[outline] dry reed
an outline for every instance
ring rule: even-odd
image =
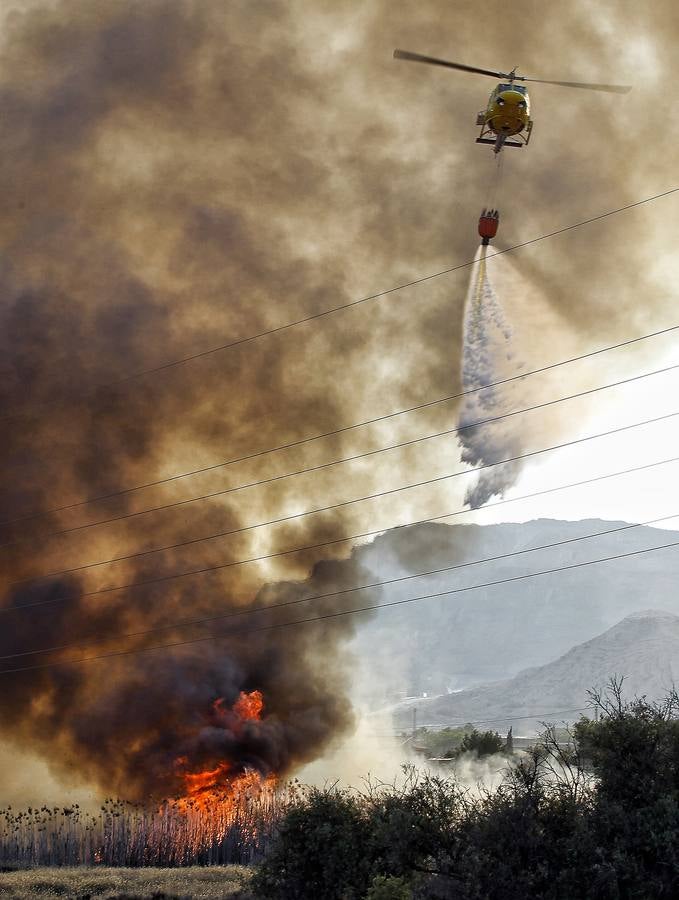
[[[16,812],[9,806],[0,810],[0,865],[21,867],[98,865],[118,867],[250,864],[262,858],[273,838],[277,824],[297,793],[299,787],[295,783],[276,788],[264,788],[232,794],[227,800],[216,798],[211,803],[177,802],[169,801],[153,809],[108,798],[94,815],[75,804],[70,807],[39,807]]]

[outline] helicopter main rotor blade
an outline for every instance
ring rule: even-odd
[[[489,76],[496,78],[504,78],[509,77],[504,73],[483,69],[419,54],[408,51],[397,49],[393,53],[393,58],[426,63]]]
[[[516,76],[518,80],[536,83],[548,84],[574,88],[578,88],[585,89],[623,94],[627,93],[631,90],[631,86],[572,82],[548,80],[539,79],[522,76]]]
[[[540,79],[484,69],[420,54],[404,50],[396,49],[393,53],[394,58],[425,63],[488,76],[496,78],[577,88],[616,93],[628,93],[632,86],[573,82]]]

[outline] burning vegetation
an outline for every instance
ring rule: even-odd
[[[225,759],[220,755],[213,766],[199,771],[188,771],[191,761],[188,756],[180,756],[174,764],[184,780],[185,794],[175,801],[176,808],[183,810],[196,809],[214,812],[215,808],[227,810],[238,803],[239,796],[274,790],[277,776],[272,772],[265,775],[255,769],[243,768],[243,763]],[[214,701],[208,721],[211,728],[228,732],[230,737],[242,741],[250,734],[254,737],[262,721],[263,699],[261,692],[257,690],[248,693],[242,692],[231,708],[226,708],[223,697]]]
[[[0,810],[0,860],[23,867],[44,865],[159,866],[216,865],[231,863],[247,864],[260,860],[273,839],[277,824],[297,795],[297,786],[284,785],[275,791],[261,786],[233,791],[230,804],[219,803],[212,805],[209,814],[192,804],[180,809],[176,802],[165,802],[158,809],[107,799],[96,813],[87,812],[76,804],[70,807],[43,807],[17,811],[8,806]]]
[[[200,641],[166,651],[152,649],[157,640],[142,638],[135,642],[137,652],[91,664],[80,664],[72,648],[58,653],[62,664],[6,676],[7,689],[0,694],[0,714],[7,729],[46,757],[50,757],[57,772],[98,786],[130,801],[156,803],[176,799],[182,808],[225,802],[244,785],[266,787],[318,756],[335,737],[353,725],[351,702],[342,689],[345,663],[339,657],[340,638],[351,633],[354,626],[342,618],[337,626],[323,622],[294,628],[261,630],[255,633],[234,626],[215,640]],[[76,600],[63,605],[36,607],[30,620],[17,608],[13,628],[0,632],[0,655],[11,652],[12,647],[50,640],[56,631],[63,637],[82,614],[86,624],[90,606]],[[265,605],[265,598],[300,600],[361,577],[358,566],[327,563],[316,566],[311,582],[269,587],[256,596],[254,606]],[[18,589],[10,598],[17,606],[52,596],[60,589],[47,583],[38,590]],[[265,611],[267,625],[292,619],[289,611],[278,608]],[[337,596],[323,601],[326,610],[333,609]],[[106,678],[96,672],[105,663]],[[8,606],[4,615],[13,615],[14,609]]]
[[[270,215],[230,181],[223,161],[254,176],[280,162],[281,146],[305,168],[306,126],[289,116],[277,78],[250,78],[250,44],[270,62],[267,28],[285,45],[287,29],[274,27],[280,12],[152,0],[143,4],[77,1],[36,5],[10,15],[1,42],[0,98],[3,208],[0,227],[6,252],[0,271],[0,714],[3,741],[42,758],[65,788],[77,783],[154,808],[169,800],[180,810],[227,804],[245,788],[263,789],[319,756],[354,724],[343,647],[356,629],[351,617],[288,628],[311,613],[305,597],[331,593],[366,579],[357,567],[317,563],[328,552],[323,543],[349,532],[343,516],[312,516],[265,529],[260,524],[326,499],[327,483],[288,479],[246,490],[239,486],[318,462],[318,446],[250,460],[249,454],[297,440],[310,430],[328,431],[349,414],[334,364],[326,366],[324,338],[314,347],[297,331],[167,367],[167,361],[268,329],[284,318],[326,307],[345,295],[339,269],[304,265],[290,244],[290,198],[300,187],[271,181]],[[361,596],[334,594],[312,604],[316,616],[361,605]],[[277,134],[278,149],[257,131],[264,122]],[[313,379],[296,363],[306,353],[315,369]],[[311,84],[300,66],[294,94]],[[236,126],[242,129],[243,145],[232,140]],[[343,455],[339,437],[330,452]],[[267,553],[275,562],[256,564]]]

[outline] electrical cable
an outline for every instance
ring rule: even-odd
[[[288,627],[340,618],[361,613],[396,607],[411,603],[512,583],[561,572],[570,571],[601,563],[615,561],[667,549],[679,547],[679,540],[658,546],[622,553],[525,574],[487,582],[379,604],[374,604],[354,609],[327,613],[296,620],[208,635],[203,637],[164,644],[118,650],[105,654],[77,659],[61,660],[15,668],[0,670],[0,676],[5,675],[84,663],[124,656],[161,649],[167,649],[215,640],[237,637],[250,634],[266,632]]]
[[[290,478],[330,468],[337,465],[362,459],[441,437],[455,435],[470,429],[487,425],[519,415],[543,409],[554,405],[639,381],[647,378],[679,369],[679,363],[673,365],[599,386],[516,410],[416,438],[411,439],[294,471],[214,491],[195,497],[187,498],[144,509],[57,530],[38,535],[41,541],[54,537],[75,533],[92,528],[138,517],[143,515],[167,510],[237,492],[242,490],[274,483]],[[0,549],[36,540],[34,535],[28,535],[22,538],[0,543]]]
[[[369,537],[374,537],[387,531],[393,531],[431,523],[463,515],[470,515],[477,510],[464,507],[452,512],[350,535],[335,539],[275,552],[186,571],[97,589],[91,591],[59,596],[11,607],[0,607],[0,614],[17,612],[22,610],[65,602],[77,601],[89,597],[152,585],[187,577],[191,577],[251,563],[264,561],[296,553],[304,552]],[[561,491],[647,470],[662,465],[679,462],[678,456],[577,481],[510,498],[505,498],[483,505],[483,510]]]
[[[653,338],[679,330],[679,324],[672,326],[556,362],[513,376],[491,382],[450,395],[399,410],[326,432],[257,451],[235,458],[112,492],[88,498],[75,502],[0,522],[0,527],[73,509],[152,487],[158,486],[184,478],[212,471],[219,468],[254,459],[267,454],[290,449],[307,443],[341,434],[361,427],[378,423],[402,415],[417,411],[467,396],[485,390],[503,385],[611,351],[619,349]]]
[[[487,563],[494,562],[592,539],[652,525],[679,517],[679,512],[637,523],[632,523],[601,531],[578,536],[520,550],[455,564],[434,569],[370,583],[290,600],[274,604],[245,607],[205,617],[175,622],[130,633],[87,637],[56,646],[19,651],[10,654],[0,655],[1,660],[59,651],[84,644],[99,643],[111,640],[121,640],[186,627],[277,609],[356,592],[378,588],[453,571]],[[14,611],[25,607],[20,606],[1,611]],[[78,595],[72,599],[80,600],[82,595]]]
[[[152,367],[138,371],[112,381],[95,385],[88,392],[38,407],[34,410],[27,410],[9,414],[0,418],[1,422],[21,417],[35,415],[47,406],[66,403],[84,399],[99,391],[123,385],[139,378],[165,371],[204,357],[258,340],[357,306],[474,265],[477,260],[474,259],[410,281],[382,291],[288,322],[230,342]],[[488,260],[618,214],[676,193],[679,187],[675,187],[643,199],[572,224],[553,231],[499,250],[489,255]]]
[[[499,717],[488,719],[463,722],[445,723],[427,723],[417,727],[434,729],[457,728],[467,725],[491,724],[499,722],[524,720],[529,719],[535,719],[541,716],[554,716],[576,712],[585,712],[592,708],[590,705],[585,707],[535,713],[519,716],[513,716]],[[405,732],[408,730],[404,728],[400,732]]]
[[[663,329],[550,364],[517,375],[491,382],[450,395],[396,411],[326,432],[250,453],[246,455],[142,484],[34,513],[6,520],[0,522],[0,527],[31,519],[38,518],[113,498],[187,477],[200,474],[233,464],[251,460],[260,456],[293,448],[300,445],[340,434],[352,430],[467,396],[485,390],[529,377],[568,364],[586,359],[609,351],[619,349],[652,338],[679,330],[678,324]]]
[[[453,478],[475,474],[481,471],[509,463],[528,459],[545,453],[579,444],[673,418],[679,415],[679,410],[667,414],[554,445],[520,454],[492,463],[483,464],[472,469],[451,473],[394,488],[285,516],[216,533],[199,538],[193,538],[162,547],[126,554],[92,563],[88,563],[8,583],[10,587],[85,570],[117,562],[130,560],[215,539],[244,533],[248,531],[350,506],[354,504],[449,480]]]

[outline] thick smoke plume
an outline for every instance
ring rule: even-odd
[[[345,523],[319,516],[240,534],[239,529],[317,505],[327,496],[327,484],[300,478],[141,516],[138,512],[312,464],[317,447],[124,494],[119,491],[326,430],[347,416],[325,357],[325,337],[291,333],[138,378],[129,376],[343,300],[343,287],[331,261],[316,268],[299,256],[288,232],[295,205],[313,193],[322,170],[302,154],[307,126],[288,109],[293,97],[314,98],[315,86],[302,66],[292,68],[281,92],[277,58],[295,59],[282,31],[283,7],[234,3],[217,11],[212,4],[154,1],[145,4],[72,2],[35,8],[7,19],[0,87],[3,212],[0,278],[1,405],[2,425],[0,561],[4,580],[0,654],[4,671],[0,696],[2,736],[47,758],[56,772],[130,799],[181,795],[185,775],[224,766],[225,771],[283,775],[319,755],[354,723],[340,650],[357,623],[351,617],[288,628],[294,619],[351,609],[359,595],[342,595],[278,610],[221,620],[215,616],[293,601],[369,580],[358,567],[339,578],[330,562],[317,565],[303,585],[293,579],[307,572],[320,552],[283,556],[268,571],[240,560],[340,537]],[[264,701],[260,719],[242,722],[228,712],[242,695],[256,691]],[[339,438],[319,448],[326,457],[343,455]],[[218,566],[216,570],[171,581],[167,576]],[[204,626],[177,627],[176,622],[211,617]],[[82,506],[72,504],[114,493],[113,498]],[[333,336],[339,351],[347,338],[339,327]],[[109,525],[80,529],[82,525],[119,517]],[[315,378],[299,362],[308,351]],[[199,541],[226,530],[235,537]]]
[[[340,688],[346,675],[337,657],[338,640],[351,634],[351,624],[323,627],[323,623],[255,633],[250,630],[305,617],[301,611],[277,610],[220,625],[224,638],[167,650],[150,651],[101,663],[65,666],[13,675],[10,689],[3,691],[0,706],[4,731],[27,739],[43,753],[55,759],[66,769],[77,767],[79,776],[134,800],[180,796],[187,787],[184,775],[223,767],[230,777],[251,769],[263,775],[284,775],[316,756],[353,723],[352,707]],[[55,581],[44,586],[14,591],[9,598],[9,608],[65,595],[74,599],[53,609],[5,613],[0,649],[3,656],[18,646],[53,646],[72,633],[125,631],[123,603],[93,612],[79,596],[77,582]],[[276,603],[291,602],[316,593],[327,593],[369,578],[359,567],[344,563],[320,563],[307,583],[275,586]],[[245,721],[237,712],[242,696],[260,691],[264,705],[261,716]],[[175,610],[196,604],[192,591],[175,591],[164,598]],[[314,613],[326,614],[352,603],[334,598],[315,604]],[[167,642],[168,631],[151,640],[131,641],[131,649]],[[236,608],[226,597],[217,597],[212,603],[213,610]],[[263,590],[254,603],[264,606],[272,600]],[[194,629],[184,639],[201,634]]]
[[[471,273],[469,291],[466,299],[462,356],[462,389],[466,392],[459,419],[462,460],[470,465],[493,466],[481,471],[475,484],[466,490],[465,502],[473,508],[481,506],[494,496],[501,496],[516,482],[521,466],[520,460],[495,465],[519,455],[522,448],[518,427],[513,419],[503,419],[468,428],[471,423],[494,419],[516,409],[516,383],[496,384],[516,376],[521,368],[512,351],[512,334],[501,305],[488,277],[486,262],[486,247],[481,247]]]

